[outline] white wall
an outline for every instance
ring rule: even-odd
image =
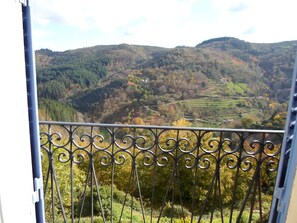
[[[21,3],[17,0],[5,0],[1,1],[0,14],[0,26],[1,30],[0,47],[0,128],[0,209],[1,215],[0,222],[8,223],[25,222],[35,222],[34,206],[32,204],[32,196],[33,186],[31,160],[29,134],[26,88],[26,81],[24,55]]]
[[[295,172],[295,177],[293,185],[292,192],[289,205],[288,213],[286,222],[289,223],[296,223],[297,221],[297,172]]]

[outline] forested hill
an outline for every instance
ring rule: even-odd
[[[171,125],[174,121],[185,119],[197,126],[207,126],[212,127],[221,126],[228,127],[283,128],[287,102],[289,95],[297,45],[297,41],[284,42],[267,44],[251,43],[230,37],[224,37],[207,40],[194,47],[181,46],[173,48],[167,48],[121,44],[115,45],[97,46],[62,52],[55,52],[48,49],[43,49],[36,51],[36,59],[39,105],[40,119],[71,121],[80,121],[113,123],[117,122],[124,123],[166,125]]]

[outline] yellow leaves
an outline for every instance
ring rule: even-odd
[[[269,109],[271,110],[275,110],[276,106],[277,108],[277,103],[275,102],[273,102],[269,104]]]
[[[172,124],[173,126],[188,127],[192,126],[192,123],[191,123],[185,119],[180,119],[178,120],[173,122]]]
[[[133,118],[131,122],[133,123],[131,124],[141,125],[145,125],[145,123],[143,119],[139,117],[134,117],[136,118]]]
[[[280,115],[275,115],[273,119],[275,121],[280,121],[281,118]]]

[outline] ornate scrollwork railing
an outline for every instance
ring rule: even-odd
[[[40,122],[40,130],[46,212],[47,220],[51,222],[78,222],[82,221],[117,222],[211,222],[217,219],[222,222],[264,222],[269,213],[284,131],[195,128],[121,125],[80,123],[50,122]]]

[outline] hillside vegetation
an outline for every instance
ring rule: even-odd
[[[291,84],[297,41],[284,42],[267,44],[251,43],[230,37],[224,37],[205,41],[194,47],[163,48],[159,47],[130,45],[124,44],[119,45],[97,46],[62,52],[55,52],[48,49],[43,49],[36,51],[36,62],[40,118],[50,120],[99,122],[108,123],[123,123],[165,125],[171,125],[175,120],[186,119],[192,122],[194,126],[223,127],[264,128],[283,129]]]

